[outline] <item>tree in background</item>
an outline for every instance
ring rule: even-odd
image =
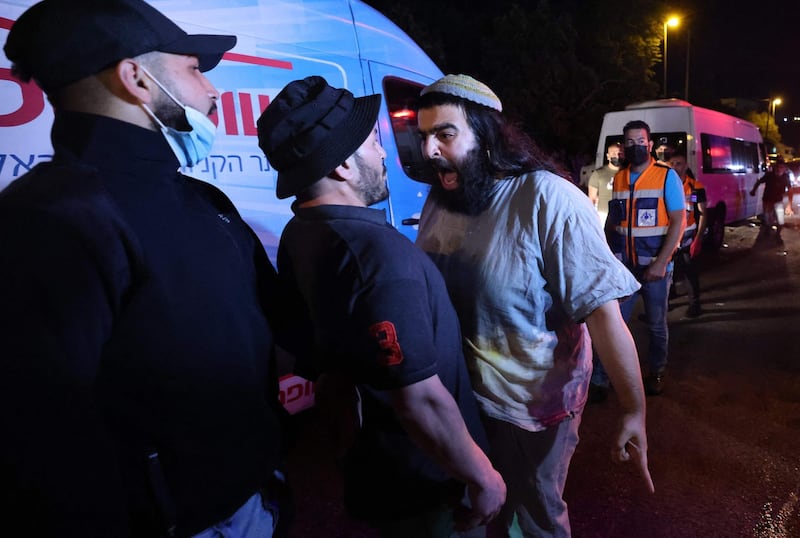
[[[746,114],[744,118],[758,127],[762,134],[768,152],[783,156],[786,160],[794,157],[794,148],[783,143],[782,137],[780,131],[780,127],[770,113],[766,111],[751,111]]]
[[[778,144],[782,143],[782,138],[777,123],[770,113],[766,111],[748,111],[744,118],[759,128],[765,141],[769,140],[774,144]]]
[[[598,1],[564,0],[537,0],[522,2],[495,0],[466,8],[463,2],[454,0],[408,0],[401,2],[382,0],[367,0],[368,4],[381,11],[407,32],[434,60],[445,73],[467,73],[485,82],[500,95],[509,117],[515,118],[542,146],[557,153],[565,164],[577,174],[580,166],[593,160],[603,115],[633,102],[657,98],[661,85],[653,69],[661,60],[662,19],[666,10],[663,0],[646,0],[621,6]]]

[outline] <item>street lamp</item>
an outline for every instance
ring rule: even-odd
[[[690,54],[691,38],[690,29],[687,24],[686,35],[686,58],[685,67],[684,90],[684,100],[688,102],[689,100],[689,76]]]
[[[772,114],[773,120],[774,120],[776,112],[776,107],[782,104],[782,99],[778,97],[772,100]]]
[[[769,100],[768,107],[768,113],[765,131],[764,137],[765,139],[768,137],[768,133],[770,118],[774,118],[776,107],[782,103],[782,99],[779,97]]]
[[[663,23],[663,31],[664,35],[663,40],[663,96],[667,98],[667,32],[668,26],[675,27],[679,25],[680,21],[679,17],[671,16]]]

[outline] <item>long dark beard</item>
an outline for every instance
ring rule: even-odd
[[[459,183],[457,188],[453,190],[445,190],[437,180],[431,187],[430,196],[438,203],[451,211],[473,216],[481,213],[491,204],[491,196],[496,180],[492,173],[489,160],[482,150],[475,148],[468,152],[464,159],[457,166]]]

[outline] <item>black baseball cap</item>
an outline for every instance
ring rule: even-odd
[[[168,18],[143,0],[43,0],[25,11],[11,27],[4,49],[7,57],[12,62],[14,74],[24,81],[35,80],[44,91],[49,93],[114,65],[119,61],[153,51],[198,56],[201,71],[210,70],[218,64],[224,53],[235,46],[237,37],[229,35],[190,35]]]

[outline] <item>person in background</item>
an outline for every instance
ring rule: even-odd
[[[653,142],[651,138],[649,126],[644,121],[634,120],[624,125],[623,134],[627,167],[616,174],[606,227],[606,232],[612,252],[621,260],[641,284],[641,288],[621,302],[622,315],[628,322],[639,296],[643,298],[645,319],[650,337],[648,349],[648,372],[644,380],[646,393],[651,396],[663,393],[664,376],[668,355],[668,327],[667,323],[668,295],[672,280],[673,256],[682,237],[686,220],[683,188],[677,173],[668,166],[657,163],[651,156]],[[608,388],[608,380],[602,364],[594,370],[592,383],[602,388]]]
[[[371,523],[383,537],[450,537],[454,532],[485,524],[498,512],[505,499],[505,484],[484,453],[486,442],[463,356],[458,321],[440,274],[425,254],[386,221],[385,211],[367,207],[388,198],[385,158],[376,127],[381,95],[354,97],[348,90],[330,87],[323,77],[313,76],[289,83],[268,106],[258,120],[259,145],[278,174],[277,197],[295,197],[292,218],[284,230],[279,244],[278,267],[282,287],[296,298],[297,324],[306,327],[312,345],[305,355],[315,358],[315,371],[345,387],[349,379],[357,389],[357,398],[342,390],[343,401],[336,401],[336,391],[328,392],[330,405],[347,409],[347,400],[360,403],[360,413],[338,413],[353,416],[354,443],[346,449],[343,465],[345,503],[351,515]],[[460,506],[466,487],[470,509]]]
[[[688,167],[686,155],[682,153],[674,153],[669,163],[682,180],[686,206],[686,226],[678,249],[675,255],[674,264],[675,282],[684,279],[688,282],[688,296],[689,302],[686,312],[686,317],[695,318],[702,314],[699,279],[696,259],[701,251],[704,234],[707,222],[706,211],[706,192],[702,183],[694,177],[691,171]]]
[[[654,152],[656,159],[657,163],[664,165],[669,165],[671,158],[675,151],[675,149],[667,143],[666,137],[659,138],[659,145],[655,148]]]
[[[607,149],[606,156],[607,164],[593,171],[588,183],[588,195],[598,213],[600,222],[604,227],[608,212],[608,205],[611,199],[613,184],[613,178],[623,164],[624,154],[622,143],[611,143]],[[605,401],[608,396],[608,390],[604,387],[600,387],[596,385],[590,385],[588,400],[591,403],[599,403]],[[595,350],[593,350],[593,368],[598,368],[599,359]]]
[[[597,210],[601,224],[604,224],[608,213],[608,203],[611,199],[613,180],[614,175],[619,171],[624,156],[622,143],[613,143],[608,146],[606,154],[607,164],[593,171],[588,182],[588,195]]]
[[[259,241],[224,194],[213,186],[178,173],[179,166],[194,166],[208,155],[216,130],[211,119],[219,94],[205,76],[236,43],[234,35],[189,35],[143,0],[45,0],[25,11],[11,27],[4,50],[18,79],[34,81],[44,90],[56,113],[51,135],[55,155],[10,184],[0,195],[0,412],[3,534],[10,536],[107,537],[201,536],[269,537],[285,531],[283,468],[285,439],[273,354],[275,335],[270,322],[282,307],[274,301],[276,275]]]
[[[783,246],[783,240],[781,236],[782,229],[785,223],[785,215],[790,216],[794,214],[792,207],[793,201],[793,193],[790,179],[785,162],[782,157],[778,157],[770,170],[756,182],[750,192],[750,196],[755,196],[759,185],[764,184],[762,199],[763,212],[761,220],[760,239],[771,237],[774,230],[774,242],[779,246]],[[788,195],[788,204],[783,200]]]
[[[418,105],[418,122],[423,154],[435,171],[435,179],[422,211],[417,244],[428,253],[443,274],[461,323],[466,358],[490,443],[490,458],[508,485],[508,500],[490,531],[502,536],[520,530],[524,536],[570,536],[570,524],[563,492],[569,464],[578,441],[578,429],[587,394],[591,369],[592,341],[617,388],[622,412],[619,431],[614,433],[612,455],[616,461],[634,460],[652,492],[647,460],[644,395],[634,341],[621,316],[617,300],[637,291],[639,284],[607,248],[597,216],[587,198],[574,184],[553,172],[557,169],[529,138],[503,116],[501,100],[488,86],[467,75],[447,75],[422,90]]]

